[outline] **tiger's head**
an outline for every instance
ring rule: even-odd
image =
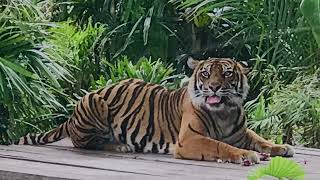
[[[241,106],[248,93],[249,87],[246,75],[248,70],[239,63],[231,59],[225,58],[210,58],[206,60],[202,60],[198,61],[190,58],[188,60],[188,66],[193,69],[193,73],[189,80],[188,87],[188,92],[191,99],[192,104],[197,107],[205,108],[211,111],[218,111],[228,107],[237,106]]]

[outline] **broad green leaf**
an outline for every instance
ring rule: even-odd
[[[300,180],[304,179],[305,172],[304,171],[301,166],[294,161],[286,158],[280,157],[274,157],[268,165],[261,167],[258,168],[252,171],[248,176],[248,180],[258,180],[262,177],[267,176],[271,176],[276,177],[280,179],[286,178]]]

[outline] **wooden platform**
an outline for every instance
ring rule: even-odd
[[[230,179],[246,179],[249,171],[259,166],[259,165],[248,167],[234,164],[198,161],[181,160],[175,159],[169,155],[141,154],[117,154],[108,152],[80,150],[72,147],[69,140],[63,140],[56,144],[45,146],[0,146],[0,179],[21,179],[25,180],[48,179],[79,179],[98,180],[103,179],[108,180],[115,179],[119,180],[124,179],[128,180],[179,179],[185,180],[190,179],[198,180],[205,179],[215,180]],[[293,159],[303,166],[306,172],[306,179],[315,180],[320,179],[320,149],[296,148],[297,155]],[[261,163],[266,165],[266,162]]]

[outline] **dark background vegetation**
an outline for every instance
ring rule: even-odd
[[[227,57],[247,62],[251,70],[249,77],[251,86],[250,95],[246,103],[248,126],[265,137],[280,143],[284,142],[312,147],[320,147],[320,89],[319,48],[317,42],[317,26],[320,25],[320,20],[305,12],[312,12],[318,9],[300,8],[301,0],[206,0],[65,0],[0,0],[0,142],[5,145],[25,133],[47,131],[68,118],[77,100],[86,92],[129,77],[141,78],[147,81],[161,84],[170,88],[177,88],[181,78],[192,73],[186,66],[186,57],[191,56],[197,59],[205,59],[209,57]]]

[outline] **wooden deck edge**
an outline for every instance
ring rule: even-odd
[[[0,170],[0,180],[33,180],[72,180],[68,178],[51,177],[49,176],[39,175],[31,174],[19,172],[14,171],[10,171]]]

